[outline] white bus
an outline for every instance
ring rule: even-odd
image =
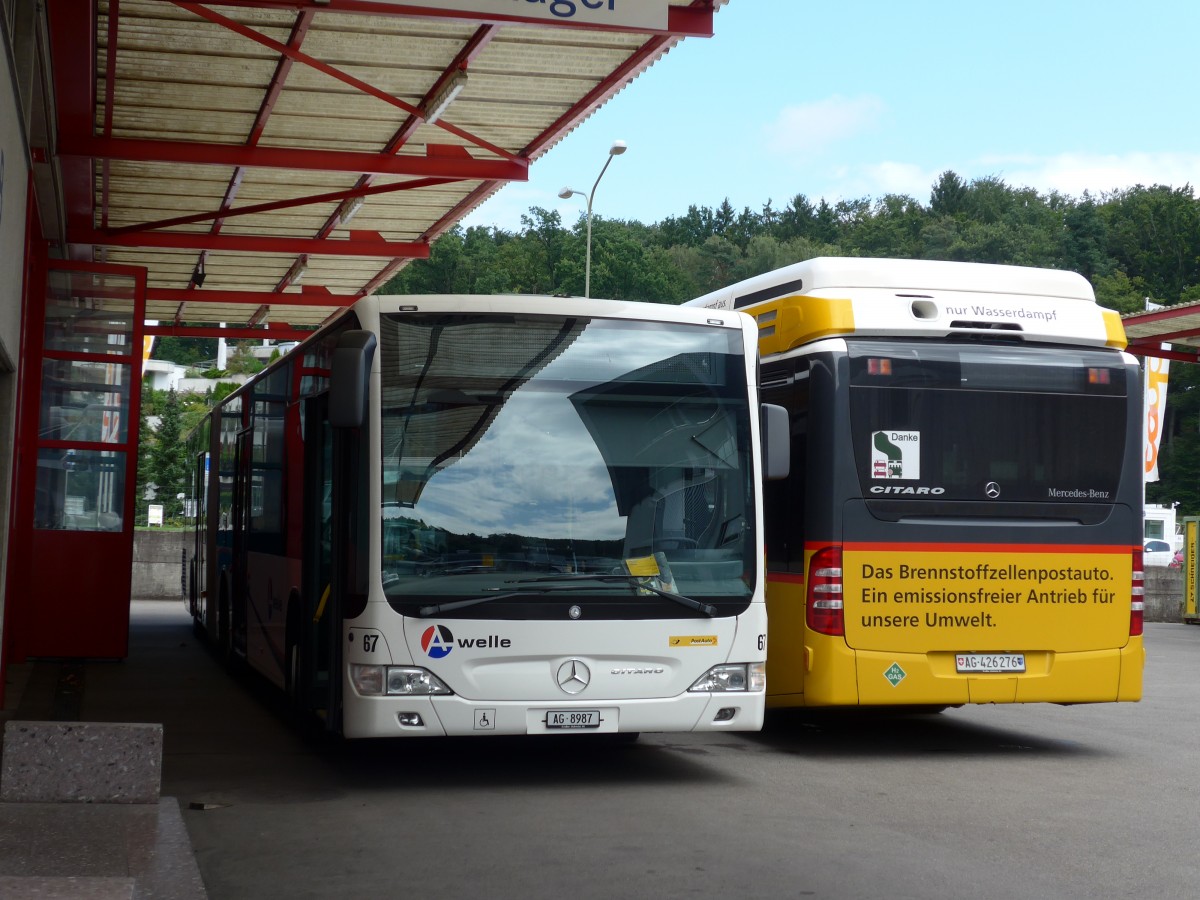
[[[1134,701],[1142,691],[1142,568],[1141,393],[1137,360],[1128,354],[1118,313],[1098,307],[1088,281],[1073,272],[937,261],[818,258],[747,280],[693,301],[695,307],[747,311],[758,319],[763,398],[787,408],[791,418],[791,477],[766,488],[769,637],[768,706],[900,706],[936,708],[975,703]]]
[[[526,734],[759,729],[763,720],[766,643],[755,328],[744,314],[610,301],[518,296],[366,297],[225,400],[192,435],[197,527],[191,536],[188,602],[197,629],[225,653],[288,692],[294,706],[347,737]]]

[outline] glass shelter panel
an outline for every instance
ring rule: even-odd
[[[39,451],[36,487],[35,528],[42,529],[86,531],[119,531],[123,527],[126,456],[125,452],[69,449],[43,449]]]
[[[128,356],[133,352],[132,341],[134,322],[134,282],[130,277],[122,275],[108,275],[89,272],[51,271],[48,277],[44,337],[44,351],[48,353],[71,353]]]
[[[39,437],[43,440],[112,443],[123,443],[127,440],[130,364],[54,359],[44,359],[42,369],[42,386]]]

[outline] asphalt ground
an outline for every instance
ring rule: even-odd
[[[585,736],[336,742],[299,729],[258,680],[231,674],[194,638],[181,603],[135,602],[128,661],[86,665],[78,715],[92,721],[158,721],[164,724],[163,795],[177,799],[210,898],[328,897],[370,894],[387,897],[764,897],[996,898],[1191,897],[1200,895],[1200,806],[1194,773],[1200,760],[1200,626],[1148,624],[1145,700],[1131,705],[968,707],[935,715],[769,714],[765,731],[754,734],[646,734],[634,745],[621,745]]]

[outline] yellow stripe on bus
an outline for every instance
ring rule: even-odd
[[[809,342],[834,335],[850,334],[855,331],[853,304],[850,299],[813,298],[801,295],[792,295],[749,306],[742,310],[755,316],[759,326],[759,348],[763,355],[780,353]]]
[[[1121,321],[1120,314],[1112,310],[1102,310],[1107,339],[1106,345],[1119,349],[1124,349],[1127,345],[1127,337]]]

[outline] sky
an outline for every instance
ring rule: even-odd
[[[690,205],[717,207],[727,198],[735,209],[783,208],[799,193],[815,202],[906,194],[926,205],[939,173],[951,169],[966,181],[995,175],[1011,186],[1096,196],[1137,185],[1200,186],[1200,68],[1195,47],[1200,37],[1200,4],[1192,0],[1043,0],[982,3],[971,0],[846,0],[834,4],[806,0],[730,0],[714,17],[713,38],[687,38],[531,166],[529,182],[508,185],[462,222],[520,232],[522,215],[534,205],[559,212],[568,226],[584,212],[584,199],[557,197],[563,186],[590,192],[614,140],[625,140],[628,152],[613,159],[595,192],[593,216],[650,223],[686,213]]]

